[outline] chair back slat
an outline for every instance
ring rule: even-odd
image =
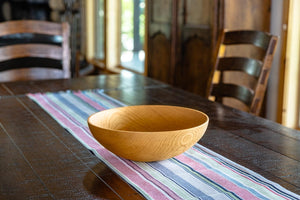
[[[62,26],[62,24],[58,23],[51,22],[39,20],[18,20],[14,21],[9,21],[1,22],[0,26],[1,26],[0,36],[23,33],[32,33],[50,35],[62,35],[65,31],[66,33],[65,27]]]
[[[222,98],[227,97],[235,98],[243,102],[245,105],[250,106],[252,102],[253,95],[253,91],[246,87],[238,85],[230,84],[217,84],[219,85],[214,85],[213,88],[212,96],[213,96],[220,101],[222,101]]]
[[[270,34],[266,34],[265,32],[248,30],[250,31],[230,31],[225,33],[226,35],[223,42],[224,45],[246,44],[250,44],[266,50],[268,49],[269,43],[272,37]]]
[[[18,33],[9,35],[1,36],[0,39],[0,47],[2,46],[6,46],[10,45],[19,44],[37,43],[50,44],[60,46],[61,46],[63,39],[64,38],[60,35],[50,35],[31,33]]]
[[[223,71],[242,71],[248,74],[257,78],[259,77],[263,64],[261,61],[249,58],[239,57],[228,57],[224,58],[220,58],[219,67],[218,65],[218,70]]]
[[[62,48],[59,47],[46,44],[16,44],[18,45],[13,45],[0,48],[0,62],[3,61],[12,59],[16,58],[29,57],[49,58],[52,59],[61,60],[63,59],[63,55]]]

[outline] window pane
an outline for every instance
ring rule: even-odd
[[[131,69],[143,73],[144,71],[144,59],[145,57],[143,48],[144,44],[145,24],[145,17],[144,13],[145,7],[145,0],[122,0],[122,14],[121,37],[121,63],[123,67]]]
[[[105,36],[104,31],[105,33],[104,20],[105,20],[104,13],[104,0],[96,0],[96,30],[95,28],[96,34],[96,44],[95,55],[96,59],[98,59],[103,60],[105,57],[105,51],[104,42]]]
[[[133,49],[133,0],[122,0],[122,19],[121,24],[122,22],[121,29],[121,37],[122,51],[132,51]]]

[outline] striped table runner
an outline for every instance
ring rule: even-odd
[[[87,148],[94,152],[96,156],[138,191],[147,199],[219,199],[223,200],[228,199],[300,199],[300,196],[289,191],[277,184],[268,180],[256,173],[227,159],[216,153],[198,144],[194,145],[191,149],[180,155],[164,161],[144,163],[145,162],[135,162],[120,158],[104,148],[94,139],[89,130],[87,123],[88,116],[96,112],[107,109],[126,105],[104,94],[102,90],[88,90],[84,91],[65,91],[53,93],[43,93],[29,94],[27,95],[45,110]]]

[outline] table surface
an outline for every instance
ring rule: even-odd
[[[104,164],[80,143],[35,103],[26,96],[27,93],[44,92],[53,92],[63,90],[80,90],[98,88],[103,89],[106,94],[128,105],[153,104],[160,104],[184,106],[200,110],[208,114],[210,118],[209,126],[204,136],[198,143],[254,171],[296,193],[300,195],[300,132],[290,129],[268,120],[209,101],[201,97],[170,86],[146,77],[130,73],[122,73],[118,75],[104,75],[65,80],[34,81],[22,82],[9,82],[0,84],[0,195],[0,199],[143,199],[143,197]]]

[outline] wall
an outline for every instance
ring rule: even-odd
[[[283,19],[283,7],[284,9],[283,1],[286,1],[284,0],[272,0],[271,11],[271,26],[270,31],[271,33],[280,37],[277,46],[273,61],[272,67],[269,78],[268,91],[266,95],[266,101],[267,99],[266,108],[266,118],[271,120],[273,121],[277,121],[278,105],[280,101],[278,97],[279,93],[280,81],[280,73],[281,61],[282,39],[283,41],[282,33],[287,31],[286,30],[286,25],[282,25]]]

